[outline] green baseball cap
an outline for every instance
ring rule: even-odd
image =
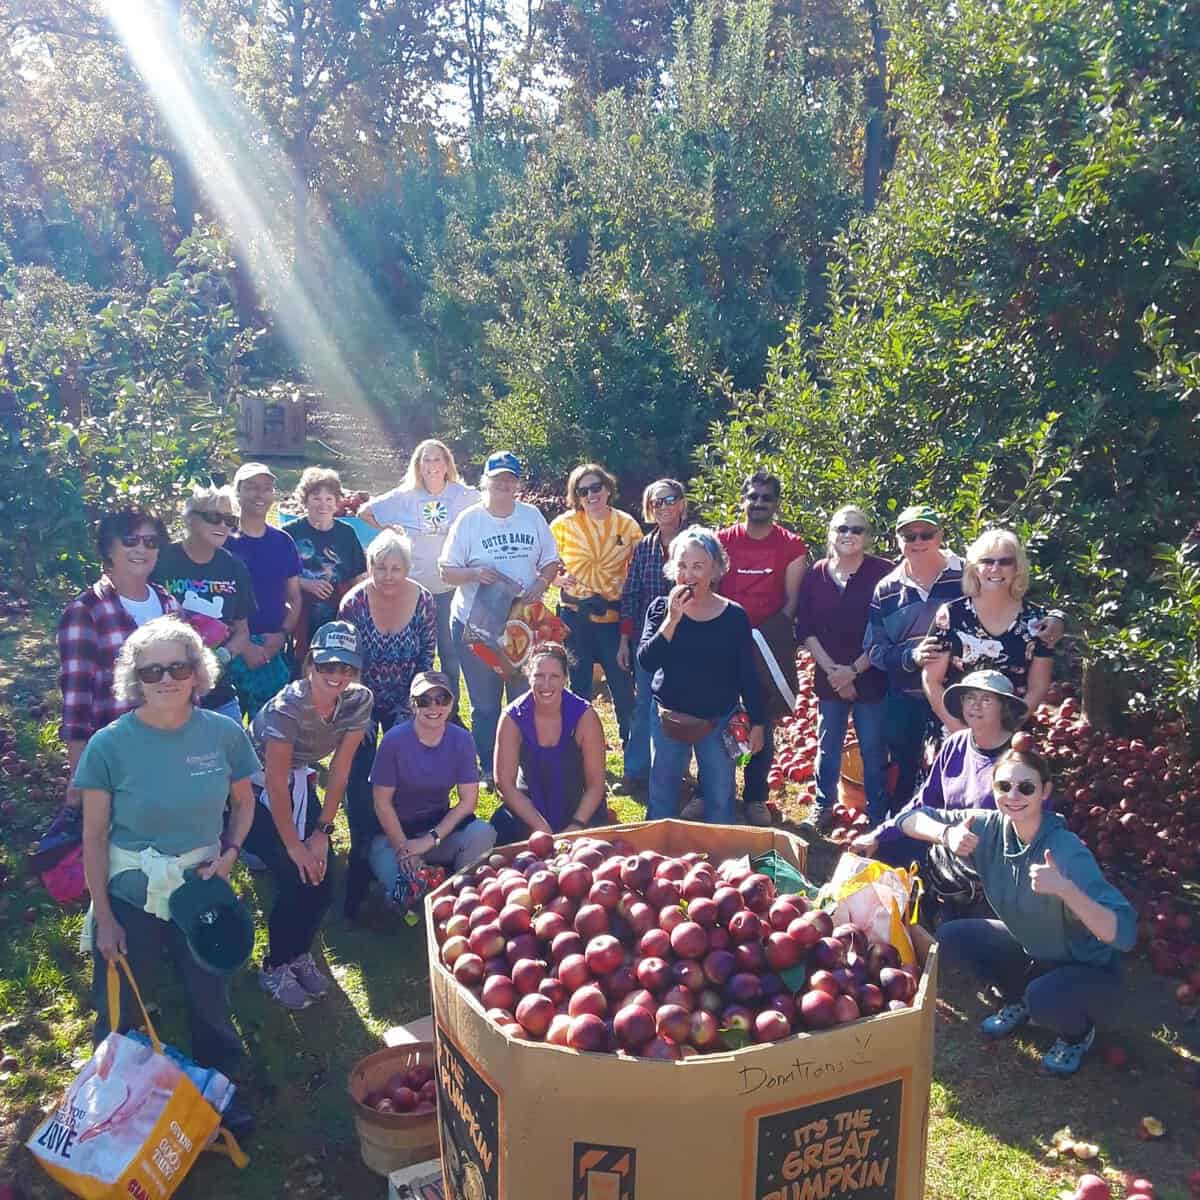
[[[902,510],[896,520],[895,529],[899,530],[910,524],[927,524],[937,528],[942,528],[942,521],[938,513],[930,507],[925,505],[912,505]]]
[[[203,880],[195,870],[185,872],[184,883],[171,894],[169,904],[171,919],[182,929],[194,959],[209,972],[229,975],[248,961],[254,945],[254,927],[251,915],[227,881],[218,875]]]

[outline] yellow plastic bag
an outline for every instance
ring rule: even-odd
[[[35,1130],[26,1144],[44,1170],[73,1194],[88,1200],[163,1200],[175,1193],[202,1150],[209,1147],[230,1157],[239,1168],[249,1162],[227,1130],[221,1129],[216,1143],[220,1116],[176,1062],[167,1056],[145,1009],[126,959],[119,955],[108,963],[108,1009],[114,1029],[120,1022],[119,968],[125,973],[143,1016],[150,1044],[113,1031],[99,1045],[62,1100]]]
[[[887,941],[896,947],[904,965],[916,963],[916,955],[905,922],[906,913],[910,922],[915,922],[922,886],[916,864],[907,869],[893,867],[878,861],[847,853],[843,854],[830,881],[822,890],[821,900],[835,905],[831,914],[835,924],[852,923],[874,941]]]

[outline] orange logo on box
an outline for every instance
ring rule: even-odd
[[[574,1146],[574,1162],[572,1200],[635,1200],[636,1152],[635,1148],[592,1144],[576,1142]]]

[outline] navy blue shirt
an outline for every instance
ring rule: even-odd
[[[242,531],[227,538],[226,548],[244,563],[249,571],[257,609],[249,615],[248,627],[251,634],[279,633],[282,629],[286,610],[287,579],[300,575],[301,564],[294,541],[287,533],[268,525],[261,537],[248,536]]]

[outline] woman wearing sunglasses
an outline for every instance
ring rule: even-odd
[[[635,693],[628,740],[625,747],[623,788],[644,800],[648,793],[650,765],[651,677],[636,661],[633,643],[643,627],[647,609],[654,599],[668,594],[671,588],[665,569],[671,543],[682,527],[687,508],[687,497],[683,485],[675,479],[660,479],[648,485],[644,491],[642,504],[643,518],[654,527],[635,547],[621,594],[620,605],[620,636],[616,660],[621,669],[633,669]]]
[[[86,743],[95,732],[129,710],[129,705],[117,699],[113,691],[113,674],[118,651],[133,631],[156,617],[178,612],[178,604],[164,589],[149,581],[162,549],[168,542],[165,526],[156,513],[124,507],[101,518],[97,533],[97,547],[102,569],[99,579],[67,605],[58,624],[57,642],[60,659],[59,683],[63,700],[60,733],[67,751],[69,774],[73,775]],[[69,787],[63,806],[42,833],[34,857],[35,869],[44,870],[81,838],[81,800],[77,788]]]
[[[450,678],[442,672],[427,670],[414,677],[410,689],[412,717],[390,728],[380,744],[371,772],[374,809],[381,831],[372,841],[369,854],[371,870],[382,885],[386,897],[391,897],[401,869],[422,861],[460,870],[490,851],[496,840],[491,825],[475,816],[479,789],[479,770],[473,737],[462,726],[449,722],[455,701]],[[457,803],[450,805],[451,791],[457,791]]]
[[[923,663],[923,686],[935,714],[951,733],[966,728],[961,716],[948,711],[944,699],[945,689],[973,670],[996,670],[1006,676],[1031,712],[1041,703],[1051,682],[1054,650],[1043,640],[1052,615],[1026,597],[1031,573],[1023,546],[1015,534],[1005,529],[990,529],[975,540],[967,550],[962,577],[962,597],[942,605],[936,613],[926,643],[930,653]]]
[[[248,617],[256,610],[251,578],[244,563],[224,547],[226,541],[238,524],[234,494],[230,488],[197,487],[185,503],[183,514],[185,538],[162,549],[153,577],[179,604],[187,621],[199,632],[207,647],[214,650],[222,668],[249,646]],[[242,713],[228,673],[224,671],[202,703],[204,707],[222,713],[241,724]]]
[[[241,725],[200,707],[198,701],[215,682],[218,666],[194,629],[175,617],[160,617],[140,627],[124,642],[116,663],[113,688],[117,700],[133,709],[93,735],[84,749],[73,780],[83,797],[85,871],[92,900],[93,997],[97,1011],[96,1043],[109,1033],[105,965],[116,953],[126,955],[143,996],[153,996],[163,951],[167,950],[182,981],[190,1021],[192,1058],[200,1065],[228,1072],[244,1049],[230,1018],[229,976],[207,970],[193,957],[183,930],[170,919],[169,894],[183,882],[183,872],[194,867],[203,878],[228,878],[253,819],[251,778],[260,765]],[[122,978],[122,1031],[136,1023],[136,1007]],[[233,810],[223,835],[227,796]]]
[[[872,530],[864,510],[850,504],[837,510],[829,521],[826,557],[818,561],[801,582],[796,617],[796,639],[806,647],[816,662],[815,686],[818,698],[818,748],[816,760],[816,811],[813,822],[820,834],[832,829],[846,728],[852,714],[863,767],[863,780],[872,824],[882,821],[887,814],[886,753],[883,730],[883,699],[887,682],[885,673],[872,666],[863,644],[874,587],[894,568],[888,560],[868,553]]]
[[[257,803],[246,848],[261,860],[277,881],[275,900],[268,920],[269,942],[259,979],[264,990],[288,1010],[300,1010],[327,994],[332,985],[313,960],[312,946],[319,925],[331,899],[334,873],[331,840],[336,815],[345,794],[353,760],[371,720],[372,693],[359,682],[362,658],[358,631],[348,622],[336,621],[320,626],[312,636],[300,679],[283,687],[253,718],[250,732],[264,769],[254,780]],[[322,803],[316,788],[316,763],[331,755]]]
[[[1047,806],[1052,787],[1049,765],[1039,753],[1027,749],[1008,751],[995,765],[992,784],[997,811],[916,809],[899,823],[903,834],[930,843],[938,843],[973,863],[997,920],[963,919],[941,924],[937,936],[945,961],[963,965],[997,992],[1002,1006],[981,1024],[987,1037],[1005,1037],[1030,1020],[1054,1032],[1056,1040],[1041,1062],[1054,1075],[1073,1075],[1095,1038],[1095,1014],[1112,1010],[1120,988],[1120,954],[1134,948],[1137,917],[1129,901],[1106,880],[1091,852]]]

